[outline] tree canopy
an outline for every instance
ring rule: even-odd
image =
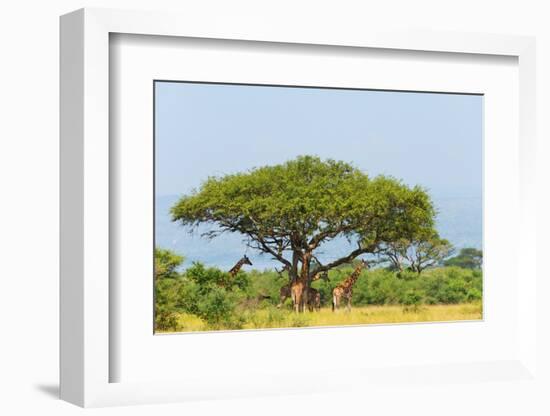
[[[447,266],[454,266],[471,269],[480,269],[482,265],[483,257],[482,251],[475,248],[463,248],[456,256],[446,260],[444,263]]]
[[[405,237],[410,238],[433,230],[435,211],[429,196],[420,186],[410,187],[395,178],[384,176],[370,177],[365,173],[345,162],[311,156],[301,156],[278,165],[255,168],[246,172],[208,178],[196,191],[181,198],[171,209],[172,220],[193,228],[201,224],[213,224],[218,226],[204,234],[211,238],[226,232],[237,232],[245,237],[251,247],[267,254],[289,267],[289,273],[297,279],[306,280],[321,271],[326,271],[368,253],[377,254],[384,245]],[[339,237],[345,237],[357,246],[345,255],[331,260],[326,264],[317,263],[310,269],[310,263],[316,258],[315,253],[325,242]]]
[[[422,232],[412,238],[403,237],[387,244],[382,248],[381,253],[391,263],[391,268],[399,272],[409,270],[420,274],[423,270],[440,264],[453,253],[454,249],[449,241],[440,237],[434,230],[427,233]]]
[[[170,278],[177,278],[177,268],[185,261],[184,257],[177,254],[167,249],[155,248],[155,279]]]

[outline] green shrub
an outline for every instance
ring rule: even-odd
[[[216,268],[207,268],[199,263],[194,263],[185,273],[178,290],[176,308],[181,311],[195,315],[205,321],[211,329],[234,329],[242,327],[243,319],[236,311],[239,300],[245,296],[243,291],[247,289],[249,282],[248,276],[242,272],[233,277],[227,273]]]
[[[417,290],[413,289],[408,289],[403,295],[401,301],[403,305],[403,312],[417,312],[422,302],[422,296]]]
[[[353,304],[357,306],[370,305],[399,304],[405,305],[436,304],[445,304],[469,302],[482,299],[482,274],[481,270],[464,269],[456,267],[441,267],[423,271],[421,274],[409,271],[396,272],[381,268],[364,271],[355,284],[353,294]],[[329,272],[330,282],[320,284],[319,288],[326,301],[330,304],[332,289],[351,274],[353,270],[350,266]]]
[[[183,273],[176,272],[179,257],[165,251],[160,258],[163,272],[155,281],[155,329],[178,331],[178,313],[185,313],[197,316],[211,329],[236,329],[253,320],[255,327],[275,327],[283,325],[288,317],[288,311],[277,309],[280,288],[289,282],[286,272],[282,276],[272,270],[240,272],[234,277],[217,268],[208,267],[196,262]],[[483,293],[483,275],[480,269],[462,268],[453,266],[428,269],[419,274],[408,270],[397,272],[383,268],[364,270],[354,286],[353,306],[377,305],[402,305],[405,311],[416,311],[424,304],[449,304],[481,301]],[[311,285],[320,292],[322,306],[330,306],[333,288],[349,276],[354,270],[352,265],[344,265],[329,271],[329,281],[319,280]],[[299,327],[307,325],[308,317],[300,314],[292,314],[288,325]]]
[[[469,302],[479,301],[482,300],[482,292],[477,288],[471,288],[467,291],[466,296],[466,300]]]
[[[454,267],[441,267],[443,268],[434,269],[427,272],[420,282],[423,289],[426,295],[425,302],[432,304],[441,303],[445,304],[452,303],[460,303],[480,299],[482,295],[482,275],[480,271],[476,271]]]
[[[217,286],[218,287],[222,287],[228,290],[243,290],[247,288],[249,281],[247,274],[241,271],[237,275],[233,277],[228,273],[214,267],[207,268],[201,263],[195,262],[191,267],[187,269],[184,275],[188,279],[198,284],[200,288],[205,288]]]
[[[177,311],[178,291],[180,284],[179,279],[170,278],[157,280],[155,283],[155,328],[158,330],[168,330],[177,331],[178,327],[177,316],[175,312]]]
[[[157,330],[166,331],[172,331],[176,332],[179,328],[178,320],[178,316],[176,313],[165,310],[157,310],[155,317],[155,326]]]
[[[167,249],[162,249],[157,247],[154,251],[155,267],[155,279],[172,278],[177,278],[178,276],[177,268],[184,262],[184,256],[179,255],[172,251]]]
[[[254,300],[267,305],[277,305],[279,302],[279,297],[280,289],[283,285],[288,284],[288,276],[285,272],[280,278],[276,272],[268,270],[264,271],[253,270],[246,273],[249,280],[249,284],[246,290],[246,298],[249,300]]]

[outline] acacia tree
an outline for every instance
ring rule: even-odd
[[[480,269],[482,266],[483,258],[483,254],[481,250],[474,248],[462,248],[458,255],[447,260],[443,263],[447,266],[456,266],[464,268],[473,269]]]
[[[429,238],[416,241],[413,243],[407,252],[407,257],[409,261],[411,270],[419,274],[427,268],[435,266],[441,263],[446,258],[452,254],[454,250],[451,244],[448,240],[441,238],[436,234]]]
[[[171,209],[172,220],[193,228],[201,224],[212,224],[217,226],[205,233],[206,237],[213,238],[225,232],[242,234],[250,247],[267,254],[287,267],[290,276],[292,299],[296,311],[302,311],[308,287],[314,275],[352,261],[357,257],[366,254],[376,254],[382,247],[400,238],[401,233],[409,235],[425,230],[432,230],[434,222],[434,209],[427,193],[420,187],[409,187],[394,178],[382,176],[372,178],[348,163],[332,160],[324,160],[311,156],[302,156],[282,164],[257,168],[246,172],[217,177],[210,177],[194,192],[181,198]],[[341,237],[347,238],[356,247],[341,257],[335,258],[324,264],[313,260],[323,245],[329,241]]]
[[[424,231],[417,232],[413,235],[408,237],[402,237],[392,242],[386,243],[380,252],[391,264],[394,269],[401,272],[405,269],[410,270],[419,274],[427,268],[440,264],[454,252],[452,245],[448,240],[439,237],[437,233],[430,229],[428,232]]]

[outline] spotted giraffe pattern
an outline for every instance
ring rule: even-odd
[[[315,289],[310,287],[306,290],[308,290],[308,309],[313,312],[313,309],[320,310],[321,303],[320,300],[320,293]],[[281,307],[287,299],[291,297],[291,281],[280,288],[280,301],[276,308]],[[318,273],[311,278],[311,282],[321,279],[328,279],[328,274],[325,272],[321,273]],[[281,275],[284,271],[288,271],[289,267],[285,265],[285,267],[280,271],[276,271]]]
[[[252,265],[252,263],[249,258],[245,255],[229,270],[229,273],[231,277],[235,277],[244,265]]]
[[[367,262],[365,260],[361,260],[361,261],[356,267],[350,276],[334,288],[333,291],[332,310],[338,309],[343,298],[347,301],[347,311],[351,310],[351,304],[353,293],[353,287],[360,276],[363,269],[369,267]]]

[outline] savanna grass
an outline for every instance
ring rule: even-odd
[[[332,313],[331,308],[325,307],[318,311],[297,314],[288,309],[281,310],[273,308],[242,311],[243,323],[240,329],[258,329],[304,327],[384,324],[476,320],[482,319],[482,302],[473,302],[462,304],[432,305],[423,305],[413,308],[407,308],[397,305],[379,305],[355,307],[349,312],[344,308]],[[232,329],[218,326],[213,328],[196,316],[190,314],[178,313],[177,318],[178,322],[176,331],[158,331],[162,332],[187,332]]]

